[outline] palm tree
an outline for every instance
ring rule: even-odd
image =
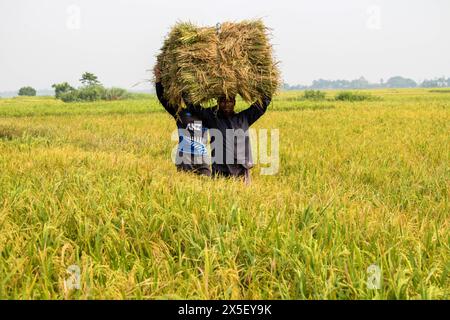
[[[80,80],[83,85],[91,86],[100,84],[100,82],[98,80],[97,76],[96,76],[92,73],[88,72],[84,72]]]

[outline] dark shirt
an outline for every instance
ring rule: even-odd
[[[266,112],[267,108],[271,101],[270,97],[264,97],[261,103],[256,102],[247,109],[228,117],[221,114],[217,106],[209,109],[197,107],[191,105],[190,107],[194,114],[198,115],[205,125],[209,128],[209,132],[211,139],[211,151],[212,173],[228,176],[241,176],[245,174],[246,170],[250,169],[253,165],[252,155],[250,143],[249,130],[250,126],[254,123]]]
[[[194,112],[193,107],[188,105],[187,108],[183,109],[178,112],[178,108],[170,104],[164,97],[164,89],[161,83],[159,81],[156,85],[156,90],[157,96],[160,102],[169,114],[175,119],[178,130],[179,141],[176,159],[176,163],[180,170],[193,171],[204,174],[210,174],[210,158],[207,151],[207,128],[203,126],[202,120]],[[200,111],[197,106],[194,110]]]

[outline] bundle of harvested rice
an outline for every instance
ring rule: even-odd
[[[209,105],[220,96],[233,97],[239,94],[246,102],[251,103],[261,99],[263,95],[270,96],[274,94],[280,83],[280,74],[276,63],[273,58],[272,47],[269,42],[269,31],[261,20],[237,22],[235,23],[226,22],[219,27],[198,27],[190,23],[178,23],[169,34],[157,58],[157,63],[161,72],[161,80],[165,90],[166,99],[173,105],[183,107],[183,94],[194,104]]]

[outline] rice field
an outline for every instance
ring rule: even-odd
[[[123,101],[68,104],[46,97],[0,99],[0,299],[450,299],[450,211],[449,198],[450,174],[450,92],[421,89],[363,91],[378,99],[354,102],[334,100],[335,91],[327,91],[326,101],[302,100],[303,92],[287,92],[279,94],[264,117],[255,124],[255,128],[280,129],[280,169],[278,175],[260,175],[261,168],[258,164],[252,171],[253,183],[248,187],[235,180],[213,180],[177,172],[169,157],[176,143],[170,139],[176,124],[153,97]],[[68,268],[74,265],[79,268],[79,288],[67,288]],[[371,264],[381,271],[379,287],[371,289],[367,284]]]

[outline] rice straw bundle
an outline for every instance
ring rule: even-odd
[[[178,23],[169,34],[157,58],[157,62],[160,66],[162,83],[165,89],[165,94],[170,103],[174,105],[183,106],[183,93],[194,104],[209,104],[220,96],[224,95],[228,97],[239,95],[246,101],[250,103],[261,99],[262,95],[270,96],[274,94],[280,84],[280,74],[276,63],[273,58],[272,47],[269,42],[269,31],[261,20],[237,22],[235,23],[226,22],[222,24],[220,28],[208,27],[198,27],[190,23]]]

